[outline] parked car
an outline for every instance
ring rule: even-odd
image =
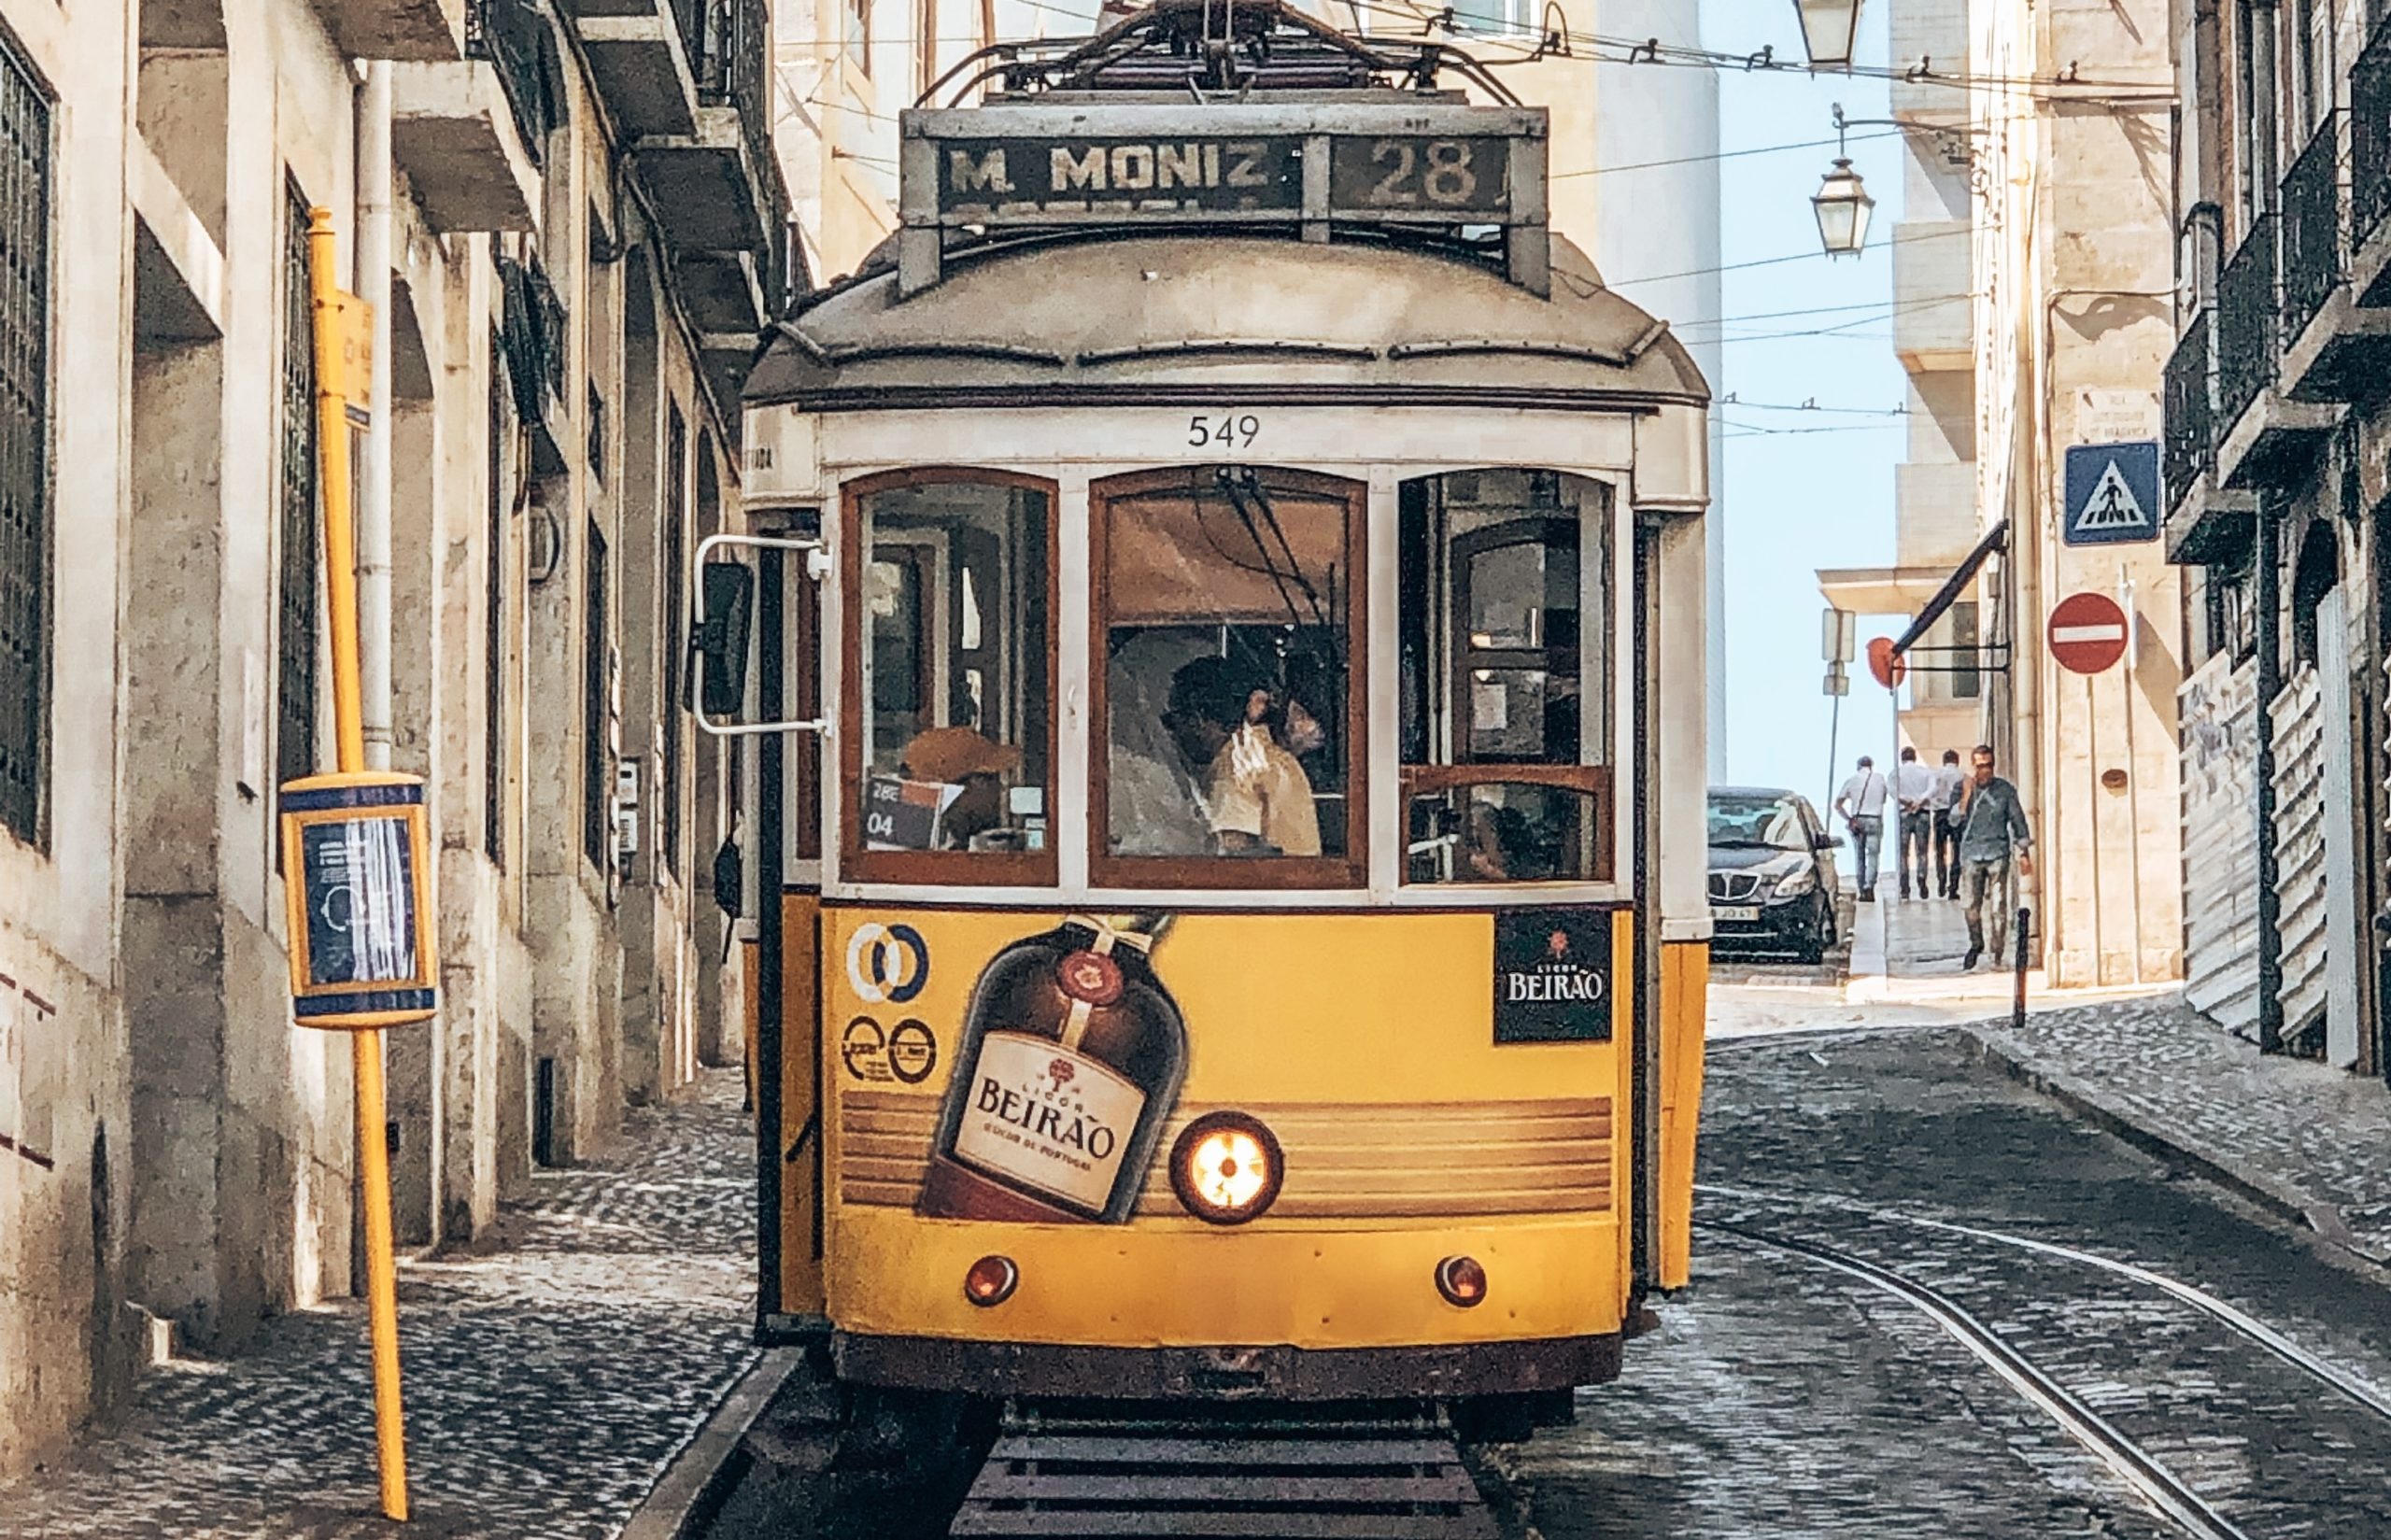
[[[1784,789],[1729,786],[1712,788],[1707,795],[1708,886],[1715,948],[1790,952],[1804,961],[1818,962],[1836,939],[1839,879],[1832,853],[1843,841],[1827,833],[1813,807],[1802,796]]]

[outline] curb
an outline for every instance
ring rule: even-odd
[[[710,1521],[745,1471],[748,1462],[739,1453],[743,1440],[806,1355],[800,1347],[768,1349],[726,1393],[712,1415],[671,1458],[645,1496],[615,1533],[615,1540],[686,1540],[700,1524]]]
[[[2088,1083],[2036,1067],[1988,1035],[1992,1026],[1980,1021],[1963,1026],[1979,1057],[2017,1082],[2058,1102],[2115,1137],[2168,1164],[2187,1168],[2313,1238],[2370,1265],[2383,1267],[2387,1261],[2355,1245],[2332,1206],[2277,1178],[2232,1166],[2191,1146],[2187,1141],[2142,1123],[2103,1097]]]

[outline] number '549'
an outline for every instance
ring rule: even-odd
[[[1209,416],[1198,414],[1191,417],[1186,443],[1191,447],[1240,448],[1252,446],[1257,439],[1262,426],[1258,416],[1252,414]]]

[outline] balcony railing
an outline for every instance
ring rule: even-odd
[[[2217,298],[2218,431],[2227,432],[2261,392],[2272,386],[2277,378],[2279,328],[2281,318],[2278,292],[2278,216],[2268,214],[2255,221],[2219,276]]]
[[[2171,510],[2177,506],[2214,463],[2214,447],[2209,395],[2212,355],[2211,312],[2203,310],[2191,318],[2165,367],[2163,381],[2163,475],[2165,499]]]
[[[556,99],[551,84],[557,78],[555,38],[549,22],[531,0],[471,0],[467,13],[467,56],[491,63],[499,78],[525,149],[535,165],[541,162],[548,136],[561,121],[562,106]]]
[[[2351,72],[2350,142],[2353,244],[2361,246],[2377,232],[2391,214],[2391,11],[2386,11]]]
[[[2341,156],[2341,116],[2338,111],[2327,114],[2282,183],[2282,270],[2283,338],[2286,346],[2300,336],[2345,277],[2347,270],[2342,221],[2344,182]]]
[[[704,50],[697,58],[700,101],[705,106],[729,106],[737,108],[758,159],[770,159],[771,38],[770,12],[766,0],[709,0]]]

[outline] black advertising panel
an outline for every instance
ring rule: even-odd
[[[1614,911],[1606,908],[1501,910],[1494,914],[1493,970],[1493,1038],[1496,1043],[1609,1041],[1612,1038]]]

